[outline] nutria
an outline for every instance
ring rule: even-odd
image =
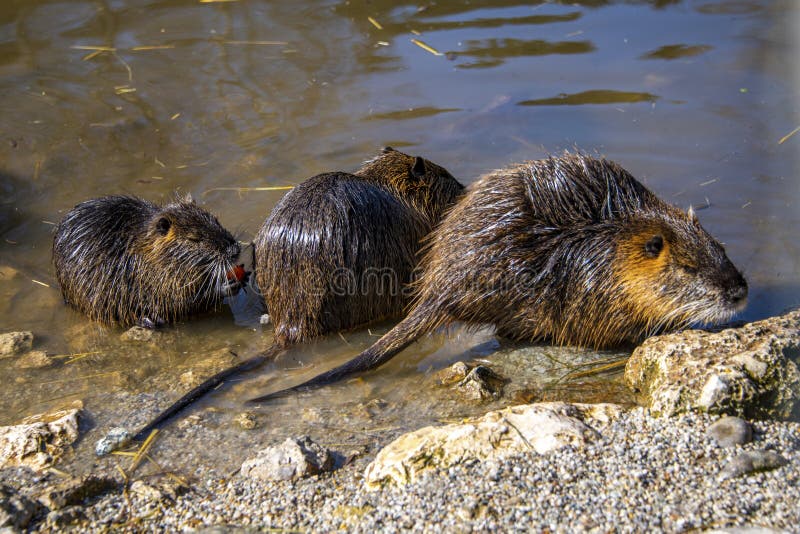
[[[563,345],[606,347],[638,341],[659,331],[727,320],[746,305],[747,283],[727,257],[722,246],[701,227],[691,208],[687,214],[665,203],[614,162],[580,155],[568,155],[520,164],[488,174],[473,184],[428,238],[412,307],[404,319],[357,358],[292,388],[252,400],[263,401],[285,393],[319,386],[380,366],[427,331],[458,320],[468,325],[493,324],[498,334],[513,340],[533,341],[544,340]]]
[[[400,315],[409,301],[407,287],[417,263],[421,241],[465,189],[446,169],[420,157],[413,157],[386,146],[377,157],[368,161],[353,174],[338,172],[320,174],[305,181],[284,196],[265,221],[254,240],[257,282],[263,294],[275,331],[275,342],[269,349],[213,376],[191,390],[137,432],[132,439],[143,440],[150,432],[233,375],[258,366],[277,355],[283,347],[326,334],[350,329],[383,319]]]
[[[186,197],[162,206],[131,196],[108,196],[82,202],[67,213],[56,229],[53,246],[53,259],[56,275],[65,301],[95,320],[126,326],[136,324],[150,326],[174,322],[193,314],[210,310],[219,304],[221,300],[240,280],[229,281],[231,271],[240,252],[240,246],[231,234],[223,228],[215,217]]]
[[[422,240],[463,190],[463,186],[445,169],[420,157],[413,157],[386,146],[377,157],[367,162],[353,174],[338,172],[321,174],[308,179],[284,196],[265,221],[255,238],[256,277],[274,326],[276,343],[285,346],[333,332],[339,332],[400,315],[409,301],[409,292],[403,290],[410,281],[418,260],[417,254]]]

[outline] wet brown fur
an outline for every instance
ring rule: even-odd
[[[255,239],[256,275],[275,329],[276,344],[285,345],[301,342],[321,335],[345,330],[402,314],[409,301],[410,294],[405,290],[419,259],[417,255],[423,238],[441,218],[446,208],[452,204],[464,189],[445,169],[419,157],[413,157],[387,147],[353,174],[338,172],[321,174],[306,180],[283,198],[265,221]]]
[[[429,237],[421,265],[422,275],[415,283],[415,300],[405,319],[358,357],[297,387],[253,400],[265,400],[289,391],[319,386],[381,365],[420,336],[440,326],[459,321],[469,325],[492,324],[500,336],[527,341],[548,340],[556,344],[607,347],[635,341],[664,330],[727,320],[745,305],[748,285],[717,242],[702,228],[692,212],[686,213],[666,204],[615,163],[585,156],[567,155],[515,165],[486,175],[473,184]]]
[[[118,323],[124,326],[146,322],[150,324],[171,323],[218,306],[229,288],[226,274],[233,266],[240,252],[239,244],[229,232],[223,228],[215,217],[189,199],[180,199],[162,206],[132,196],[109,196],[82,202],[68,212],[56,228],[53,246],[53,259],[56,275],[65,301],[95,320],[105,323]]]

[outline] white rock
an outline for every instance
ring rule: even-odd
[[[0,427],[0,468],[21,465],[25,465],[38,470],[48,467],[78,438],[78,427],[83,405],[80,401],[75,401],[72,408],[33,416],[27,418],[17,425]]]
[[[327,449],[315,443],[309,438],[304,436],[300,438],[288,438],[280,445],[264,449],[258,452],[256,456],[245,461],[242,465],[240,471],[242,476],[268,481],[291,480],[317,474],[321,472],[331,470],[333,466],[333,457]]]
[[[413,481],[421,470],[431,468],[444,468],[469,460],[495,460],[515,453],[526,452],[542,454],[567,446],[580,447],[599,436],[598,432],[586,423],[594,421],[604,423],[614,419],[622,410],[619,406],[607,404],[592,405],[557,403],[539,403],[512,407],[499,411],[490,412],[479,418],[467,420],[463,423],[436,427],[427,427],[401,436],[381,450],[365,472],[367,487],[376,488],[390,481],[400,485]]]
[[[3,334],[0,334],[0,358],[8,357],[24,353],[32,349],[33,337],[32,332],[26,331],[22,331],[20,332],[11,332]]]
[[[731,414],[760,419],[789,419],[800,411],[800,373],[792,355],[800,351],[800,309],[787,314],[716,333],[694,330],[650,338],[634,351],[626,366],[625,381],[633,389],[644,394],[645,402],[653,412],[668,415],[694,410],[720,414]]]

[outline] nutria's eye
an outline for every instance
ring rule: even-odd
[[[171,222],[166,218],[162,217],[157,221],[156,226],[156,230],[160,235],[165,236],[169,231],[171,226]]]
[[[646,243],[644,247],[646,256],[653,258],[657,257],[663,249],[663,239],[661,235],[656,235],[649,239]]]
[[[416,157],[414,163],[411,173],[416,178],[422,178],[426,173],[426,168],[424,159],[420,157]]]

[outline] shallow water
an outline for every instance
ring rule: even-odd
[[[465,183],[494,168],[574,147],[617,160],[665,199],[681,207],[695,206],[703,225],[721,241],[751,283],[750,304],[742,319],[758,319],[800,303],[798,148],[800,134],[778,143],[799,124],[795,33],[800,7],[792,1],[512,2],[304,2],[302,6],[275,2],[117,1],[18,1],[0,3],[0,331],[31,329],[37,337],[36,347],[54,355],[81,354],[43,370],[22,370],[6,359],[0,367],[9,384],[0,395],[0,425],[80,397],[102,430],[139,408],[153,412],[182,391],[181,376],[214,353],[248,355],[271,344],[271,332],[224,312],[165,330],[157,343],[131,344],[118,340],[122,330],[95,325],[62,304],[49,259],[53,224],[80,200],[103,194],[130,193],[160,202],[178,191],[190,193],[247,242],[283,193],[221,189],[294,184],[321,171],[355,169],[385,144],[440,162]],[[541,398],[630,401],[615,374],[564,381],[570,365],[626,355],[503,346],[488,332],[469,334],[458,329],[423,340],[369,379],[330,388],[316,394],[253,409],[264,419],[258,438],[231,423],[246,399],[271,388],[290,384],[349,357],[376,338],[364,330],[301,347],[204,403],[206,415],[233,447],[315,430],[332,441],[331,424],[348,436],[378,435],[487,409],[466,404],[421,378],[459,358],[482,359],[513,380],[497,407],[513,402],[515,391],[555,384]],[[224,463],[230,450],[204,445],[201,457]],[[361,413],[358,405],[381,398],[387,407]],[[416,38],[444,54],[438,56],[412,43]],[[195,461],[175,454],[176,463]]]

